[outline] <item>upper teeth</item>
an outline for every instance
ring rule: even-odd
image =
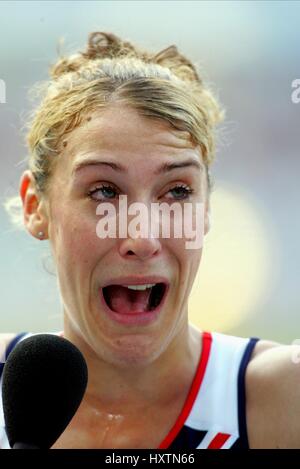
[[[150,288],[154,286],[155,286],[155,282],[154,284],[135,285],[121,285],[123,286],[129,288],[127,289],[140,290],[147,290],[145,289]]]

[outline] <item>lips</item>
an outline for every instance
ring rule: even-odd
[[[163,283],[157,283],[155,284],[147,284],[153,286],[145,286],[144,290],[137,289],[133,289],[130,287],[115,284],[107,286],[103,288],[103,295],[108,307],[119,314],[126,314],[144,312],[148,312],[155,309],[160,303],[164,295],[167,286]]]
[[[106,283],[100,290],[100,297],[106,313],[114,320],[123,324],[145,324],[154,321],[158,316],[166,299],[169,288],[169,282],[161,277],[134,277],[128,278],[120,278]]]
[[[124,276],[106,279],[108,280],[102,284],[102,288],[111,285],[115,284],[118,285],[124,285],[128,286],[133,285],[142,285],[159,283],[163,283],[168,286],[170,282],[169,281],[167,277],[156,275],[146,275],[148,276],[140,275],[132,275],[128,276]]]

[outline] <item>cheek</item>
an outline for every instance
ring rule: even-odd
[[[185,298],[189,299],[188,298],[190,294],[200,265],[202,254],[202,249],[197,250],[186,250],[185,263],[182,271],[181,278],[181,283],[182,289],[185,293]]]
[[[90,265],[97,257],[103,248],[103,240],[99,240],[96,234],[96,219],[89,217],[82,217],[78,211],[72,210],[68,210],[66,206],[56,207],[52,212],[53,222],[51,226],[50,236],[53,253],[58,267],[62,270],[76,269],[76,271],[80,271],[82,267]]]
[[[177,259],[178,264],[178,268],[182,271],[185,276],[190,276],[190,273],[197,272],[201,260],[202,252],[202,247],[197,249],[187,249],[187,244],[189,240],[185,238],[172,238],[168,239],[164,239],[163,242],[165,250],[172,254],[173,258]]]
[[[202,249],[185,249],[184,252],[184,257],[186,269],[188,270],[187,275],[189,277],[195,277],[196,274],[200,264],[202,253]]]

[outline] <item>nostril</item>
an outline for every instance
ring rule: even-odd
[[[129,250],[127,254],[130,255],[134,255],[134,252],[130,250]]]

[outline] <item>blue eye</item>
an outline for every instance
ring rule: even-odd
[[[109,199],[113,199],[116,195],[116,190],[112,187],[114,186],[106,185],[101,185],[89,191],[88,192],[88,196],[93,200]],[[98,192],[102,194],[102,197],[95,197],[94,194],[98,193]]]
[[[112,186],[107,184],[103,184],[89,191],[87,195],[93,200],[98,201],[108,199],[114,199],[117,195],[117,190]],[[184,185],[178,185],[169,190],[168,193],[171,192],[175,200],[184,200],[188,199],[190,195],[195,191],[188,186]],[[98,193],[101,195],[98,198],[96,195],[94,195]]]
[[[168,191],[173,193],[175,193],[175,199],[177,200],[188,199],[191,193],[192,194],[194,192],[193,189],[189,188],[190,187],[183,185],[179,185],[181,186],[176,186],[173,188]],[[176,196],[179,195],[179,197]]]

